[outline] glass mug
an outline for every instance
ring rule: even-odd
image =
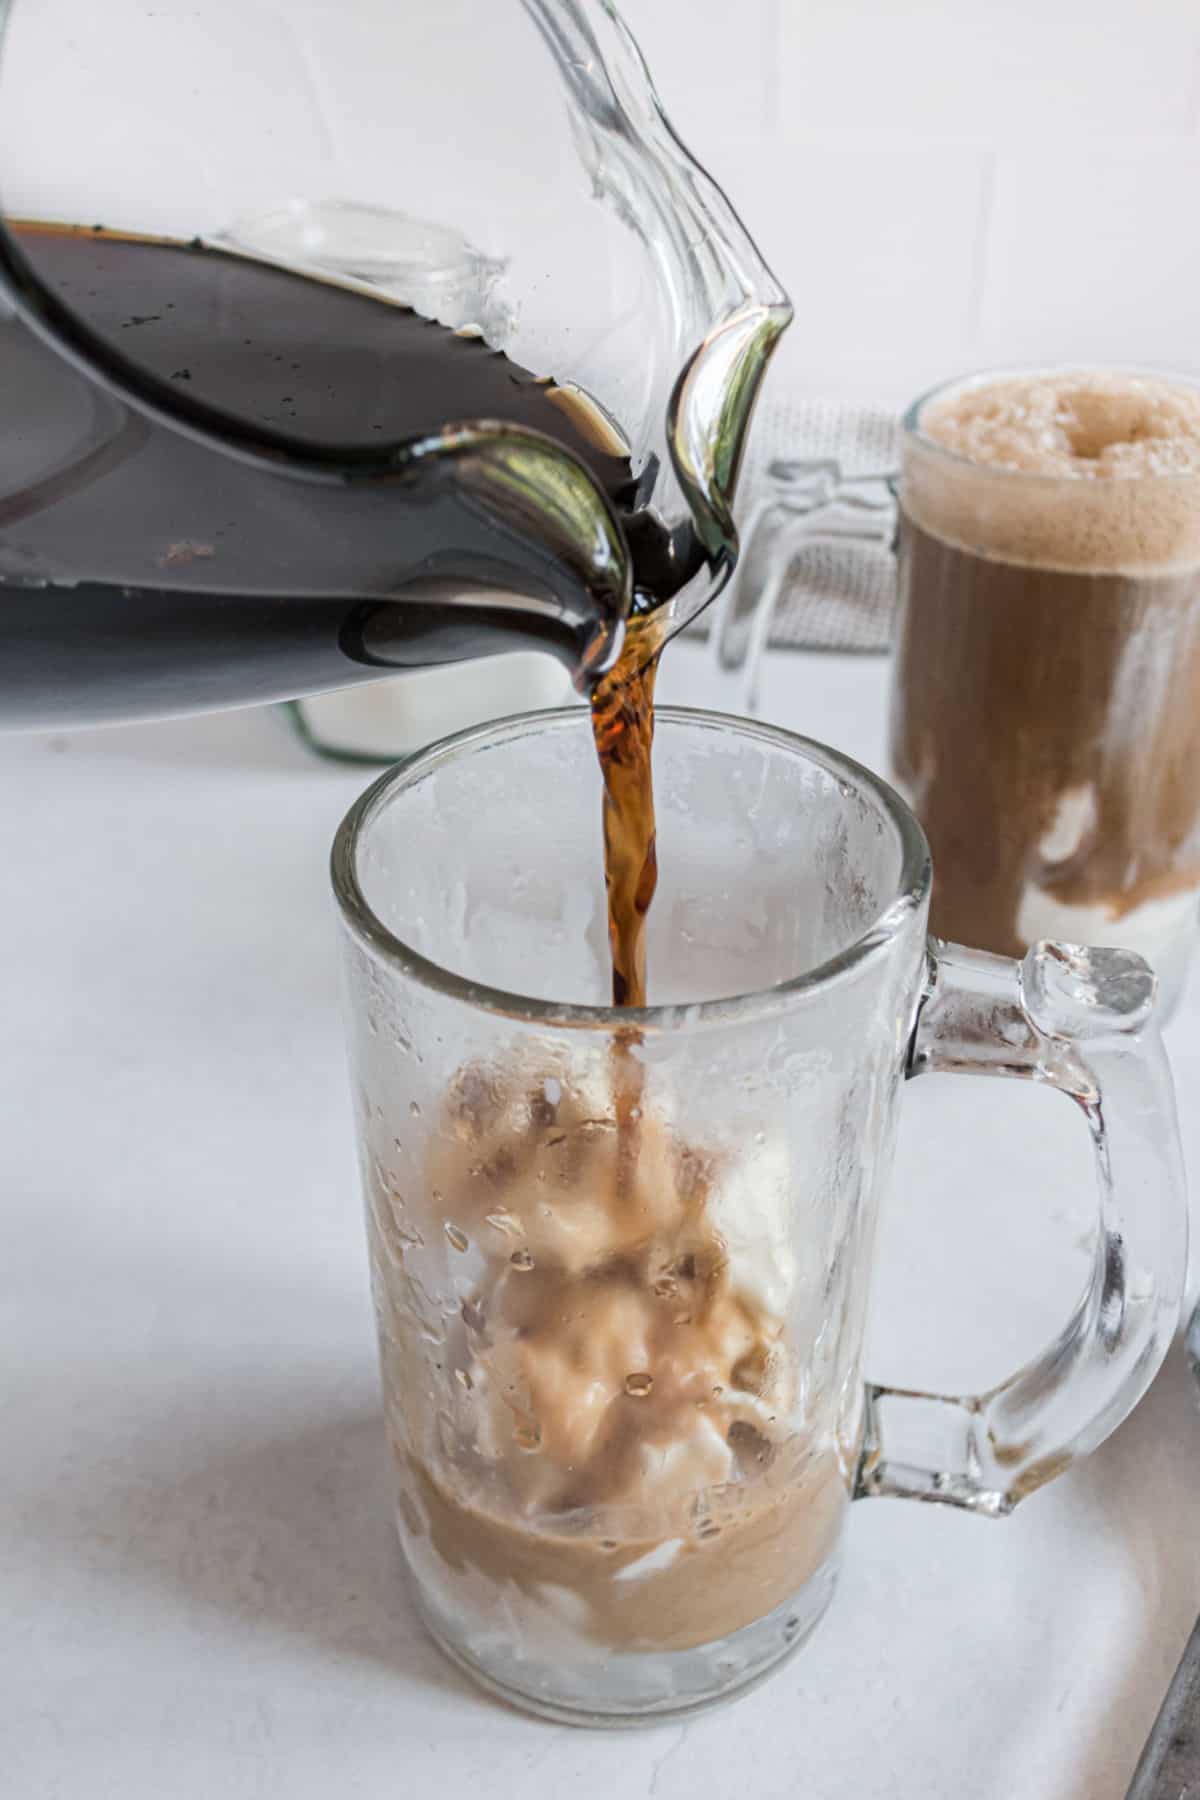
[[[350,810],[335,839],[332,876],[344,927],[347,1015],[388,1433],[397,1468],[399,1531],[421,1614],[444,1651],[485,1687],[527,1709],[568,1723],[627,1724],[686,1712],[747,1687],[808,1637],[831,1598],[846,1507],[856,1496],[912,1496],[999,1516],[1103,1440],[1155,1374],[1177,1323],[1187,1223],[1171,1081],[1152,1013],[1154,976],[1134,953],[1039,944],[1020,964],[926,938],[930,859],[919,824],[885,783],[838,753],[760,723],[663,708],[655,745],[661,878],[648,929],[652,1006],[611,1011],[597,767],[588,721],[578,710],[518,717],[458,735],[384,776]],[[1100,1223],[1088,1290],[1048,1351],[990,1394],[955,1399],[865,1384],[860,1367],[878,1201],[889,1171],[902,1079],[934,1069],[1006,1075],[1052,1084],[1080,1107],[1096,1148]]]
[[[1099,481],[973,461],[933,439],[923,427],[930,410],[1004,378],[995,372],[945,384],[912,404],[901,422],[896,469],[846,480],[835,463],[778,462],[746,534],[748,553],[723,604],[715,640],[725,668],[747,664],[751,711],[760,653],[792,564],[803,552],[834,556],[849,588],[872,571],[899,528],[890,751],[891,777],[917,814],[930,840],[937,872],[931,919],[936,932],[1013,956],[1042,938],[1123,946],[1147,956],[1159,974],[1164,1012],[1176,1004],[1200,923],[1200,472],[1171,462],[1170,445],[1151,471],[1136,462]],[[1154,440],[1136,414],[1158,382],[1194,405],[1200,389],[1183,377],[1117,369],[1127,404],[1104,395],[1080,398],[1065,436],[1078,458],[1102,455],[1106,422],[1124,448]]]

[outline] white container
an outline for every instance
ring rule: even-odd
[[[523,652],[420,670],[296,701],[290,709],[302,734],[315,750],[337,758],[384,763],[396,761],[457,731],[513,713],[563,706],[578,698],[566,669],[548,654]]]

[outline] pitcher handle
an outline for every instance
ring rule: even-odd
[[[1186,1196],[1171,1077],[1153,1011],[1156,980],[1145,960],[1130,951],[1039,942],[1020,963],[931,939],[928,979],[909,1049],[908,1075],[939,1071],[1009,1076],[1051,1085],[1080,1107],[1092,1139],[1098,1186],[1099,1228],[1088,1287],[1064,1328],[1043,1353],[999,1386],[977,1396],[943,1396],[870,1385],[855,1497],[898,1496],[945,1503],[998,1517],[1096,1447],[1131,1410],[1155,1376],[1178,1323],[1187,1249]]]

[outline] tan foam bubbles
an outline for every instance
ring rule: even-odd
[[[912,520],[949,543],[998,560],[1045,568],[1095,573],[1163,573],[1200,564],[1200,388],[1178,379],[1114,371],[1065,370],[988,378],[964,383],[927,401],[905,443],[904,506]]]

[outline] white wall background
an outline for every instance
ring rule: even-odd
[[[723,184],[797,304],[775,377],[778,391],[863,398],[898,406],[932,381],[1005,360],[1121,358],[1200,371],[1200,0],[617,0],[642,44],[665,104],[683,139]],[[144,200],[156,164],[175,203],[189,181],[203,198],[210,188],[217,222],[264,203],[283,181],[322,194],[333,182],[358,196],[443,214],[434,156],[398,157],[392,140],[445,141],[458,107],[504,108],[495,155],[506,133],[533,136],[528,111],[507,106],[502,62],[531,29],[516,18],[518,0],[16,0],[0,111],[0,172],[10,204],[75,216],[69,200],[60,208],[56,183],[80,205],[116,222],[158,224]],[[411,53],[449,15],[475,49],[454,95],[420,90],[422,62]],[[126,219],[106,186],[124,196],[136,172],[137,219]],[[528,203],[529,172],[511,184],[518,212]],[[378,54],[364,60],[355,31],[375,33]],[[161,79],[146,81],[139,57],[157,56]],[[379,194],[359,195],[361,168],[371,169]],[[157,136],[145,129],[148,94],[157,100]],[[189,206],[187,229],[208,228],[204,209]],[[343,76],[356,101],[337,105]]]
[[[1200,370],[1200,3],[1182,0],[736,0],[618,0],[649,61],[675,129],[727,190],[796,303],[797,316],[775,379],[795,391],[869,398],[897,405],[947,374],[1006,361],[1108,357]]]

